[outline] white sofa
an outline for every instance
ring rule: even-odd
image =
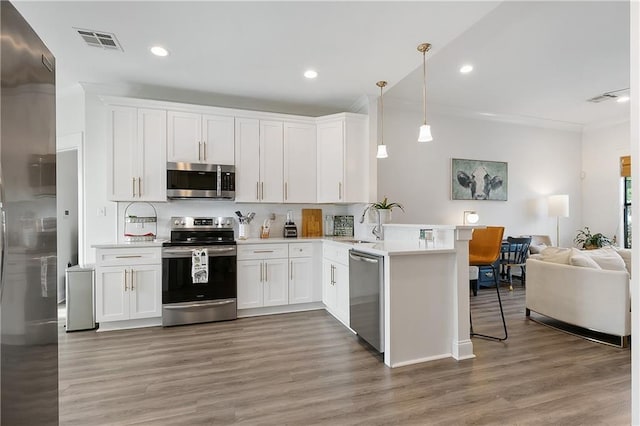
[[[626,346],[629,341],[628,337],[631,333],[629,274],[622,257],[615,267],[605,263],[606,269],[584,266],[582,258],[586,254],[575,249],[567,249],[580,258],[574,262],[573,257],[569,256],[566,263],[557,257],[549,261],[544,259],[544,251],[539,257],[533,256],[527,260],[526,315],[530,318],[530,311],[580,327],[620,337],[620,346]],[[610,252],[617,252],[611,247]],[[574,266],[581,263],[583,266]]]

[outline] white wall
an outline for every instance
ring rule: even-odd
[[[630,125],[629,120],[621,123],[595,127],[586,127],[583,132],[582,145],[582,164],[584,175],[582,182],[582,201],[583,225],[589,227],[592,232],[599,232],[609,237],[615,235],[619,245],[623,245],[622,205],[623,201],[622,180],[620,176],[620,156],[630,155]]]
[[[477,210],[482,224],[505,226],[505,235],[548,234],[555,240],[556,220],[547,216],[546,195],[564,193],[570,194],[570,218],[560,219],[560,245],[571,245],[575,231],[581,224],[581,136],[579,132],[514,124],[443,113],[429,112],[429,121],[434,139],[431,143],[417,144],[418,127],[422,121],[420,108],[403,105],[396,100],[385,98],[385,141],[388,146],[389,158],[378,160],[378,199],[388,195],[390,201],[403,203],[406,212],[394,211],[394,223],[461,224],[464,210]],[[508,163],[508,201],[451,201],[451,158],[503,161]]]

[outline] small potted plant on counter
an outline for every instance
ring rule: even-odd
[[[375,203],[371,203],[370,207],[376,209],[380,215],[380,223],[390,223],[392,218],[392,210],[395,208],[400,208],[404,213],[404,207],[399,203],[393,202],[389,202],[386,195],[383,200]]]
[[[589,228],[585,226],[583,230],[579,230],[575,238],[574,237],[574,242],[579,248],[588,250],[600,248],[606,246],[612,245],[613,241],[601,233],[592,234]]]

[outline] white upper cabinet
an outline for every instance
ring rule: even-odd
[[[259,120],[255,119],[241,118],[236,118],[236,142],[235,146],[236,154],[236,196],[235,200],[239,202],[260,202],[260,129]]]
[[[168,120],[167,162],[181,162],[234,165],[234,118],[229,116],[202,115],[202,114],[177,111],[168,111]]]
[[[279,121],[266,121],[260,120],[260,165],[261,187],[260,189],[262,202],[279,203],[283,203],[283,122]]]
[[[243,202],[260,202],[283,203],[283,123],[279,121],[267,121],[250,118],[236,118],[236,201]]]
[[[317,201],[321,203],[345,203],[368,202],[369,159],[368,134],[368,121],[365,115],[343,113],[317,119]]]
[[[202,115],[203,154],[205,162],[213,164],[232,165],[235,163],[234,133],[234,117],[207,115]]]
[[[115,201],[166,201],[166,112],[161,110],[119,106],[109,106],[109,133],[108,140],[109,144],[108,161],[108,189],[109,199]]]
[[[316,150],[316,126],[312,124],[284,122],[284,203],[316,203],[316,187],[317,183],[316,174],[317,161]]]

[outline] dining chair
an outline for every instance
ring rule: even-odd
[[[490,267],[492,270],[504,332],[504,337],[497,337],[474,332],[470,310],[470,335],[493,340],[502,341],[506,340],[508,336],[507,328],[500,293],[498,275],[498,269],[495,265],[501,254],[502,240],[504,232],[504,227],[490,227],[474,229],[469,245],[469,266]]]
[[[532,238],[530,237],[508,237],[506,247],[503,249],[500,261],[501,266],[509,282],[509,290],[513,292],[513,285],[512,268],[519,267],[521,272],[520,278],[523,286],[525,286],[526,274],[526,263]]]

